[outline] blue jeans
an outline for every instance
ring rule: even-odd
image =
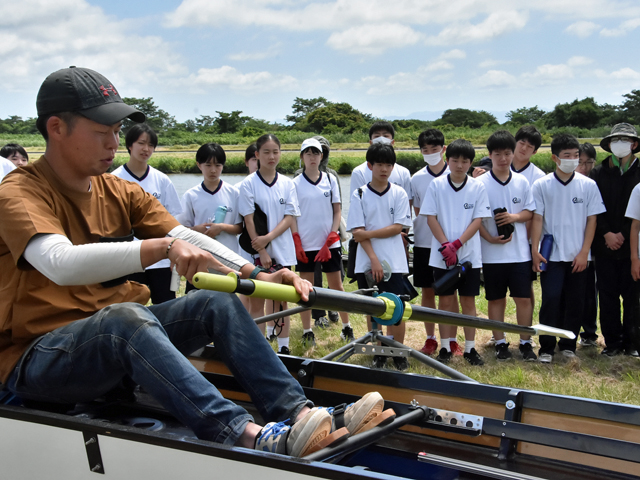
[[[295,417],[304,406],[314,406],[306,398],[302,389],[285,368],[236,296],[223,293],[199,290],[177,299],[147,308],[135,303],[116,304],[103,309],[92,316],[57,329],[39,338],[21,358],[6,385],[11,392],[24,399],[62,403],[75,403],[93,400],[114,388],[127,376],[140,385],[200,438],[226,444],[234,444],[252,419],[246,410],[226,399],[184,356],[213,341],[218,352],[236,379],[247,392],[265,421],[281,421]]]

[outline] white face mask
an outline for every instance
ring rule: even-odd
[[[430,166],[434,166],[441,162],[442,156],[441,157],[442,152],[435,152],[437,153],[429,154],[423,154],[424,161]]]
[[[574,172],[576,168],[577,168],[579,163],[579,159],[560,159],[561,163],[560,162],[559,168],[563,173],[568,174]]]
[[[610,148],[612,153],[618,158],[624,158],[631,154],[631,142],[625,141],[615,140],[610,141]]]
[[[376,138],[372,140],[372,144],[381,143],[386,145],[390,145],[391,144],[393,140],[383,136],[379,136],[381,137],[376,137]]]

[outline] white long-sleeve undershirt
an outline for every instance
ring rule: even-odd
[[[144,271],[140,256],[141,242],[110,242],[79,245],[73,245],[66,236],[58,234],[40,234],[33,237],[28,243],[23,257],[36,269],[56,284],[64,286],[97,284],[134,273]],[[225,266],[237,270],[249,262],[210,237],[181,226],[177,226],[169,232],[168,236],[186,241],[210,253]]]

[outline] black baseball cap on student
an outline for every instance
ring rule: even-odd
[[[62,112],[76,112],[89,119],[104,125],[112,125],[126,118],[139,123],[145,121],[145,115],[135,108],[125,104],[112,83],[104,76],[93,70],[71,66],[71,67],[59,70],[49,75],[42,84],[37,96],[37,111],[39,117]]]

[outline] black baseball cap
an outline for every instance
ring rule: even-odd
[[[142,112],[124,103],[116,89],[108,79],[99,73],[89,69],[72,66],[71,67],[59,70],[49,75],[42,84],[37,96],[37,111],[39,117],[62,112],[76,112],[89,119],[104,125],[112,125],[128,117],[135,122],[144,122],[145,116]]]

